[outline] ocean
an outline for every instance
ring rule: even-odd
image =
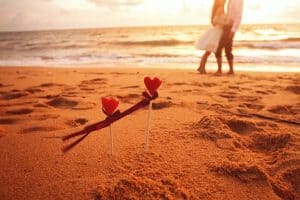
[[[107,28],[97,29],[87,29],[65,30],[14,32],[0,32],[0,66],[88,66],[90,65],[99,67],[104,66],[132,66],[151,67],[162,66],[171,68],[177,66],[191,69],[197,67],[200,58],[203,52],[194,48],[195,42],[210,26],[158,26],[156,27]],[[292,24],[288,25],[242,25],[236,35],[234,45],[235,63],[240,66],[254,66],[259,71],[260,66],[281,66],[282,71],[295,71],[300,72],[300,24]],[[215,63],[215,59],[212,55],[207,62],[211,63]]]

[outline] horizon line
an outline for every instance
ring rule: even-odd
[[[142,25],[122,26],[113,26],[93,27],[80,27],[60,28],[55,28],[35,29],[31,29],[25,30],[27,29],[21,30],[23,29],[17,30],[1,30],[0,28],[0,33],[4,33],[21,32],[34,32],[53,31],[58,31],[75,30],[79,30],[98,29],[112,29],[131,28],[140,28],[155,27],[159,27],[182,26],[182,27],[187,26],[208,26],[211,24],[171,24],[167,25]],[[261,25],[300,25],[300,23],[294,22],[290,22],[288,23],[283,23],[285,24],[279,23],[247,23],[240,25],[242,26]],[[0,27],[1,29],[1,25]]]

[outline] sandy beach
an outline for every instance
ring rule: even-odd
[[[287,200],[300,199],[300,73],[257,73],[239,72],[234,76],[199,75],[196,71],[190,70],[97,68],[44,68],[0,67],[0,199],[182,199],[236,199]],[[110,156],[109,130],[107,128],[91,134],[67,154],[62,153],[63,144],[61,137],[81,129],[85,126],[104,119],[100,98],[106,96],[114,96],[120,100],[120,111],[125,110],[142,99],[141,93],[146,90],[142,79],[146,76],[157,76],[163,80],[163,84],[159,91],[159,97],[153,101],[150,147],[148,152],[144,151],[147,109],[142,109],[113,124],[115,154]]]

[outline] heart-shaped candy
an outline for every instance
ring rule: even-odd
[[[154,93],[155,93],[162,83],[162,80],[158,79],[160,78],[155,77],[152,79],[149,77],[145,77],[144,80],[145,85],[151,96],[152,94],[152,97]]]
[[[103,97],[102,100],[102,105],[103,109],[107,115],[111,116],[113,113],[114,115],[114,113],[118,107],[119,103],[119,100],[115,98],[113,98]]]

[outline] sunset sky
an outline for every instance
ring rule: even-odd
[[[21,30],[51,29],[72,28],[101,27],[128,26],[161,25],[208,24],[213,0],[0,0],[0,31]],[[244,0],[245,8],[244,12],[243,23],[299,23],[300,15],[300,0]]]

